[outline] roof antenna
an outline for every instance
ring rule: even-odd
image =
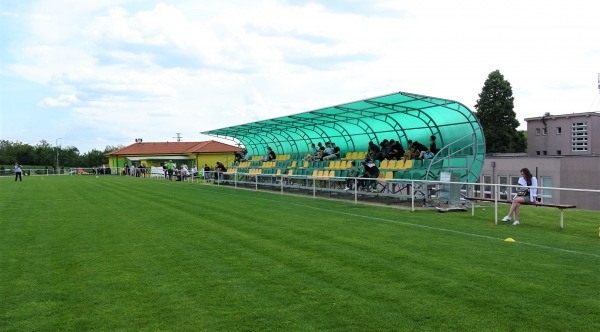
[[[177,142],[181,142],[181,133],[176,133],[176,137],[172,137],[175,138],[177,139]]]

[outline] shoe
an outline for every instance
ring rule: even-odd
[[[345,191],[350,190],[350,189],[351,188],[348,187],[344,188]]]
[[[518,220],[515,220],[512,225],[515,226],[519,225],[520,224]]]
[[[504,222],[510,221],[511,218],[508,216],[504,216],[506,217],[503,217],[501,221]]]
[[[373,194],[374,193],[378,193],[379,191],[376,189],[372,189]]]

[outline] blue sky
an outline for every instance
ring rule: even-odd
[[[409,92],[456,100],[473,110],[488,73],[498,69],[512,85],[517,116],[524,130],[524,118],[540,116],[547,112],[558,114],[599,111],[598,74],[600,70],[600,2],[583,0],[559,1],[506,0],[404,1],[304,1],[300,0],[214,1],[71,0],[31,1],[0,0],[0,139],[36,144],[43,140],[77,148],[83,153],[95,148],[102,150],[108,145],[129,145],[137,138],[148,141],[174,141],[178,132],[184,142],[214,139],[199,132],[301,112],[399,91]]]

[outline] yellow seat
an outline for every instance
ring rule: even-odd
[[[293,170],[288,170],[288,176],[292,176],[294,172]]]
[[[330,161],[328,166],[325,168],[334,168],[335,162],[336,161]]]
[[[341,167],[341,161],[337,160],[339,161],[335,161],[334,164],[333,168],[336,169],[340,169]]]
[[[395,160],[390,160],[388,163],[388,169],[392,169],[392,170],[396,168],[397,161]]]
[[[348,161],[344,160],[342,162],[341,160],[340,167],[338,168],[342,169],[344,169],[348,168]]]
[[[380,167],[378,168],[383,169],[388,169],[389,160],[388,162],[388,160],[384,160],[380,163]]]
[[[405,169],[412,168],[413,166],[413,160],[406,160],[404,163],[404,167]]]
[[[290,166],[290,168],[296,168],[297,166],[297,162],[295,161],[294,160]]]

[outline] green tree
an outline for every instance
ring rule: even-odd
[[[39,166],[43,166],[52,167],[55,163],[56,151],[47,141],[43,140],[34,147],[34,165]]]
[[[514,111],[514,99],[511,85],[498,70],[490,73],[485,83],[475,106],[476,110],[476,114],[483,129],[486,140],[486,151],[490,153],[499,153],[524,152],[526,148],[523,141],[522,136],[517,130],[519,122]]]
[[[81,166],[85,167],[89,167],[98,166],[105,164],[108,162],[108,158],[103,157],[104,153],[98,150],[94,149],[86,153],[81,157],[82,161],[83,164]]]

